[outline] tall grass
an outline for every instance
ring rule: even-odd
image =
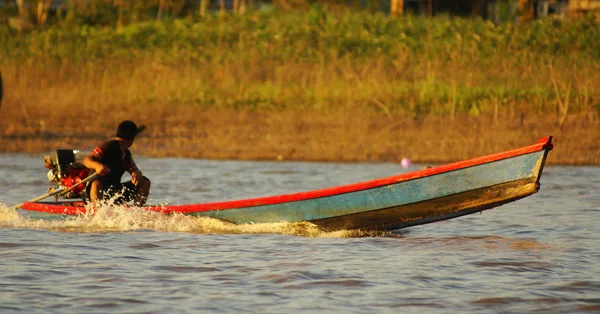
[[[207,106],[256,108],[261,110],[282,109],[305,109],[328,110],[354,108],[382,110],[390,114],[422,114],[451,115],[461,113],[476,115],[496,110],[541,113],[556,110],[554,103],[565,95],[567,85],[571,86],[571,112],[590,111],[598,101],[598,91],[592,87],[600,85],[600,28],[591,18],[569,22],[544,20],[525,25],[495,25],[487,21],[439,17],[433,19],[409,16],[398,19],[379,14],[345,12],[336,15],[314,7],[307,13],[259,13],[237,16],[213,16],[200,20],[187,19],[133,24],[120,29],[86,26],[63,28],[57,27],[16,35],[3,28],[0,32],[1,68],[15,93],[27,88],[29,96],[56,92],[55,105],[70,107],[75,103],[99,108],[105,105],[142,105],[156,101]]]
[[[0,69],[4,78],[5,98],[0,117],[0,133],[6,133],[11,124],[36,128],[41,119],[53,129],[67,128],[62,122],[75,117],[87,122],[80,127],[91,132],[100,126],[112,129],[115,120],[129,112],[158,122],[175,109],[189,113],[218,109],[263,112],[308,112],[329,114],[339,112],[381,115],[388,118],[401,117],[416,120],[434,117],[452,121],[458,116],[482,117],[482,121],[514,120],[539,116],[558,126],[565,124],[569,115],[600,113],[600,40],[600,26],[593,18],[569,21],[539,20],[523,25],[505,24],[497,25],[481,19],[464,19],[441,16],[432,18],[411,16],[395,18],[383,14],[347,11],[334,13],[313,6],[308,12],[257,12],[235,15],[209,15],[205,17],[143,22],[119,27],[80,25],[65,27],[59,25],[18,34],[0,27]]]

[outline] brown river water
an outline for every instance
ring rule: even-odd
[[[172,216],[115,208],[103,208],[97,215],[65,219],[50,219],[44,215],[10,211],[10,206],[45,193],[48,185],[41,155],[0,154],[0,313],[322,313],[600,313],[600,167],[545,167],[540,192],[524,199],[482,213],[383,234],[369,234],[347,231],[324,233],[308,224],[262,224],[234,226],[212,219]],[[289,193],[341,185],[421,169],[426,165],[413,165],[408,170],[395,163],[334,163],[215,161],[188,159],[137,157],[137,164],[152,181],[151,202],[177,204],[209,202]]]

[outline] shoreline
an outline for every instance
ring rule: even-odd
[[[169,157],[223,160],[256,160],[326,162],[399,162],[406,157],[416,164],[432,163],[436,164],[449,163],[497,153],[533,144],[542,137],[553,136],[554,149],[548,154],[547,165],[585,165],[600,166],[600,129],[598,121],[575,117],[560,128],[548,118],[536,117],[513,119],[507,118],[497,121],[484,117],[457,117],[452,121],[447,118],[428,116],[417,119],[379,115],[296,113],[292,112],[262,113],[246,111],[217,110],[209,111],[192,110],[194,114],[181,112],[166,117],[162,120],[138,118],[134,119],[138,125],[144,124],[148,128],[139,137],[131,148],[133,154],[151,157]],[[114,122],[101,127],[90,122],[85,130],[69,130],[69,126],[53,127],[47,126],[44,130],[10,127],[3,131],[0,127],[0,153],[46,153],[59,148],[90,150],[101,141],[112,136]],[[178,124],[170,122],[180,116]]]

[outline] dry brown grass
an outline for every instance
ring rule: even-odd
[[[420,120],[398,117],[389,117],[383,114],[352,112],[323,113],[289,111],[265,113],[227,109],[202,109],[186,106],[167,106],[156,104],[149,106],[153,110],[131,111],[122,114],[108,113],[104,118],[84,113],[75,118],[67,118],[60,120],[45,120],[44,130],[40,130],[41,117],[33,109],[26,119],[18,108],[4,108],[1,120],[3,133],[1,150],[5,152],[18,152],[39,153],[58,148],[71,148],[90,149],[101,140],[110,137],[120,119],[130,118],[147,125],[147,129],[132,148],[135,153],[159,157],[171,156],[216,159],[261,160],[352,161],[382,161],[397,162],[405,156],[419,163],[438,163],[456,161],[529,145],[546,135],[555,135],[555,148],[548,158],[548,164],[600,165],[599,123],[596,118],[574,116],[561,128],[538,117],[502,117],[497,124],[490,117],[457,117],[453,122],[446,118],[427,116]]]
[[[326,65],[310,65],[291,62],[270,67],[266,64],[208,64],[201,67],[167,66],[154,62],[161,59],[154,57],[131,64],[119,61],[74,64],[67,60],[59,64],[9,64],[2,67],[5,88],[4,99],[0,112],[0,151],[39,153],[62,147],[88,149],[112,135],[119,120],[130,119],[149,127],[133,148],[135,152],[151,156],[173,156],[218,159],[336,161],[397,161],[406,156],[419,163],[435,163],[456,161],[528,145],[547,135],[555,136],[555,148],[547,161],[552,164],[600,165],[600,122],[592,105],[596,103],[593,85],[600,80],[600,74],[593,67],[578,74],[573,71],[548,68],[538,70],[530,69],[513,80],[532,86],[545,77],[545,84],[570,98],[557,99],[547,94],[534,95],[530,102],[512,99],[493,110],[495,96],[478,103],[482,113],[448,113],[455,99],[440,99],[436,93],[437,85],[427,85],[433,75],[443,85],[453,81],[456,86],[471,86],[496,75],[478,73],[477,69],[444,64],[425,64],[427,72],[422,72],[419,64],[411,65],[406,60],[396,69],[387,69],[376,61],[358,66],[342,60]],[[430,105],[447,111],[439,115],[418,112],[410,107],[427,95],[433,96]],[[249,104],[257,98],[283,106],[267,108]],[[503,69],[506,77],[519,71]],[[238,110],[231,102],[241,104]]]

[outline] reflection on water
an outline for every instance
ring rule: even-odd
[[[0,312],[73,312],[77,313],[138,312],[214,313],[233,312],[271,313],[292,312],[477,313],[481,312],[524,313],[592,313],[600,311],[600,253],[598,228],[600,221],[600,169],[592,167],[548,167],[543,174],[541,192],[527,198],[483,213],[387,233],[363,233],[354,231],[322,232],[310,223],[235,225],[214,219],[162,214],[132,208],[102,207],[96,215],[53,219],[35,213],[11,211],[8,207],[46,192],[41,156],[3,155],[0,159],[0,204],[0,298]],[[139,158],[138,165],[153,181],[152,202],[177,204],[219,201],[297,192],[327,187],[391,175],[405,170],[395,164],[352,164],[245,162]]]

